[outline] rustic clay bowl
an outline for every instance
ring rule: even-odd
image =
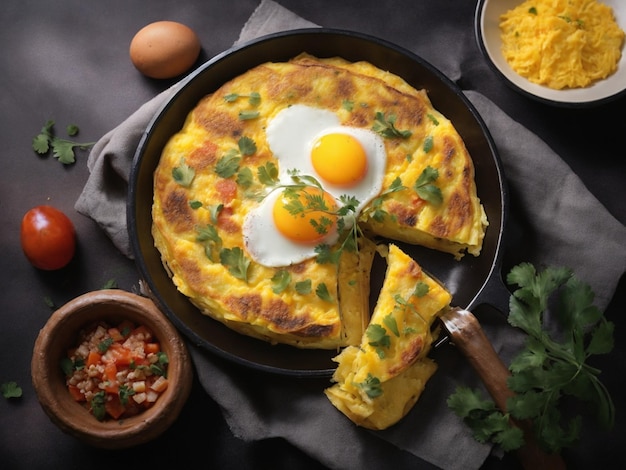
[[[65,432],[91,445],[102,448],[125,448],[144,443],[159,436],[176,420],[189,395],[192,384],[192,367],[186,346],[176,330],[150,299],[120,290],[101,290],[85,294],[72,300],[53,313],[39,334],[35,343],[31,366],[32,381],[42,407],[51,420]],[[99,421],[71,397],[65,383],[65,378],[59,363],[70,347],[76,345],[78,332],[95,321],[103,320],[109,323],[116,323],[126,319],[146,326],[155,334],[169,360],[168,371],[169,386],[152,407],[136,416],[120,420]]]

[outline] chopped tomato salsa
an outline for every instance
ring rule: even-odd
[[[118,325],[111,325],[101,322],[81,332],[78,345],[70,350],[67,355],[61,362],[69,392],[76,401],[81,403],[100,421],[108,419],[121,419],[136,415],[154,405],[158,398],[168,388],[167,371],[168,359],[151,331],[144,326],[125,321]]]

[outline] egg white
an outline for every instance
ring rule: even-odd
[[[266,138],[271,151],[278,162],[279,173],[278,178],[281,185],[293,184],[292,174],[312,176],[335,198],[338,207],[343,206],[339,198],[344,195],[356,198],[359,202],[356,208],[355,216],[381,192],[386,166],[386,153],[383,140],[379,135],[367,129],[342,126],[338,116],[331,111],[302,105],[294,105],[279,112],[269,123],[266,129]],[[313,245],[293,242],[280,233],[274,223],[272,212],[275,201],[282,192],[280,188],[275,190],[262,200],[259,206],[247,214],[242,228],[245,246],[252,259],[258,263],[270,267],[288,266],[316,256],[315,247],[320,243],[335,244],[339,235],[332,233],[321,241]],[[350,187],[334,185],[327,182],[315,171],[311,159],[311,152],[317,139],[325,135],[335,133],[347,134],[357,139],[364,148],[367,159],[367,173],[361,181]]]

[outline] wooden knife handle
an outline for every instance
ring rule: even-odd
[[[453,309],[444,314],[441,318],[455,346],[464,354],[483,382],[498,408],[506,413],[506,400],[515,394],[507,387],[507,379],[511,374],[496,352],[484,332],[475,316],[470,311],[459,309]],[[559,454],[547,454],[539,446],[531,430],[531,423],[524,421],[512,421],[524,431],[525,445],[516,452],[524,469],[529,470],[557,470],[566,468],[565,464]]]

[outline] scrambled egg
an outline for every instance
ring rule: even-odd
[[[515,71],[532,82],[556,89],[585,87],[614,73],[620,59],[625,35],[616,22],[611,8],[594,0],[528,0],[501,16],[502,53],[509,64]]]

